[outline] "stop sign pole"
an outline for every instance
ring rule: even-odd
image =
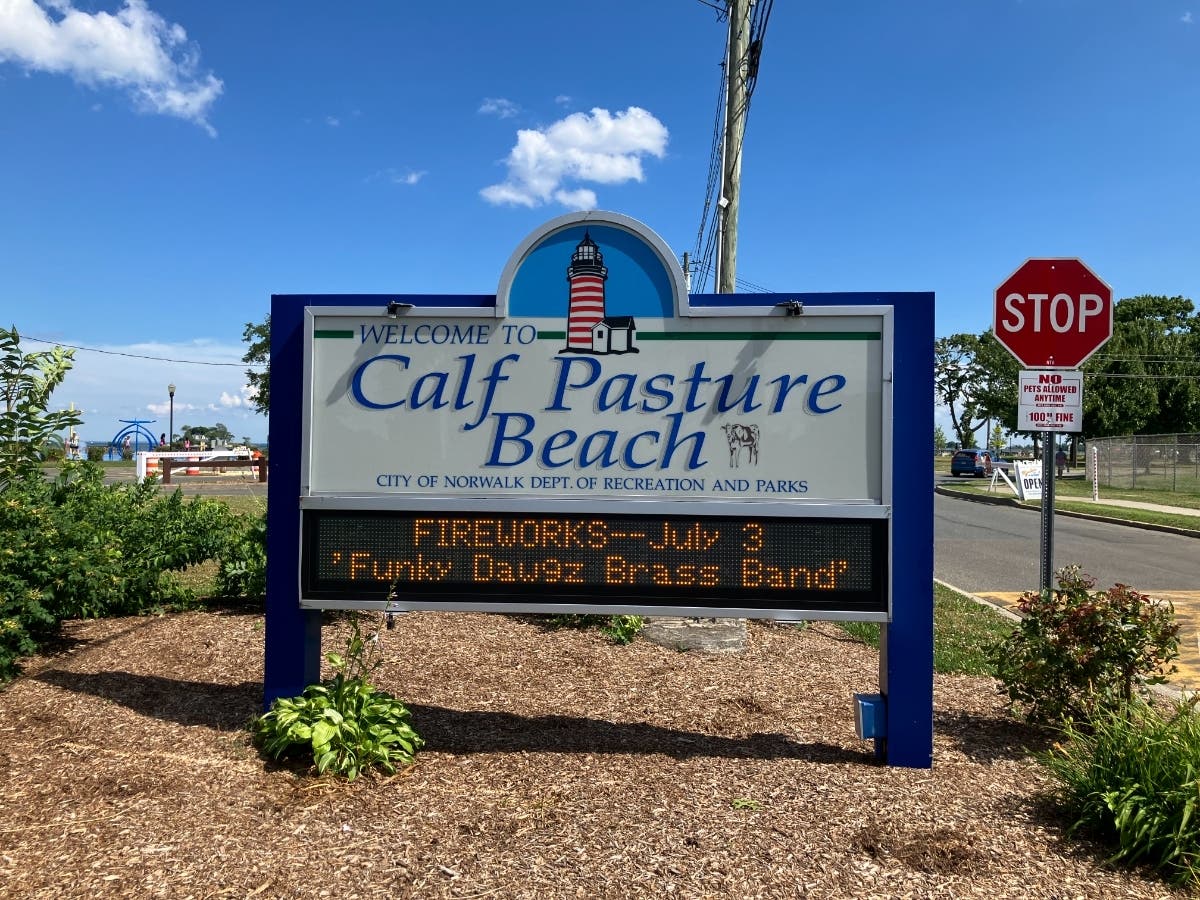
[[[1027,369],[1076,370],[1111,337],[1113,329],[1113,301],[1111,288],[1077,258],[1030,258],[1000,284],[995,293],[993,332],[997,340]],[[1055,466],[1051,448],[1054,432],[1044,429],[1042,433],[1041,590],[1045,592],[1053,588],[1053,519],[1055,488]]]

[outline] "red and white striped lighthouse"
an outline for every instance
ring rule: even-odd
[[[569,283],[569,305],[567,329],[567,349],[588,352],[593,348],[592,329],[605,318],[605,283],[608,273],[598,246],[585,230],[585,235],[574,251],[567,272],[567,279]]]

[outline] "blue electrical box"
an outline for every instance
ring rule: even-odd
[[[886,701],[882,694],[854,694],[856,735],[861,739],[873,739],[886,738]]]

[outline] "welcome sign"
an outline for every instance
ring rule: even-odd
[[[890,333],[890,310],[813,310],[790,316],[786,305],[707,316],[676,294],[660,259],[630,252],[630,225],[609,223],[593,214],[580,222],[560,222],[511,265],[512,281],[500,289],[508,314],[500,318],[407,307],[308,309],[306,339],[310,350],[305,483],[307,495],[383,495],[780,500],[805,503],[883,503],[888,397],[884,390]]]
[[[302,481],[303,602],[318,605],[362,604],[386,609],[449,608],[563,611],[705,611],[709,614],[886,618],[888,611],[889,508],[891,307],[810,305],[790,297],[754,307],[694,304],[683,290],[671,252],[640,223],[610,214],[591,213],[557,219],[525,241],[507,265],[496,297],[472,306],[465,297],[437,306],[396,297],[370,304],[307,305]]]
[[[621,215],[592,212],[560,217],[533,232],[513,251],[494,295],[274,295],[271,304],[272,384],[265,695],[293,696],[319,676],[321,609],[434,610],[868,620],[881,624],[880,684],[887,726],[875,732],[877,750],[893,763],[928,767],[932,755],[932,499],[926,478],[932,435],[933,294],[923,293],[688,295],[676,256],[650,229]]]

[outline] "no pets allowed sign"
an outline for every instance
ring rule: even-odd
[[[1079,370],[1059,371],[1033,370],[1021,370],[1019,376],[1018,431],[1049,431],[1079,433],[1082,429],[1083,376]]]

